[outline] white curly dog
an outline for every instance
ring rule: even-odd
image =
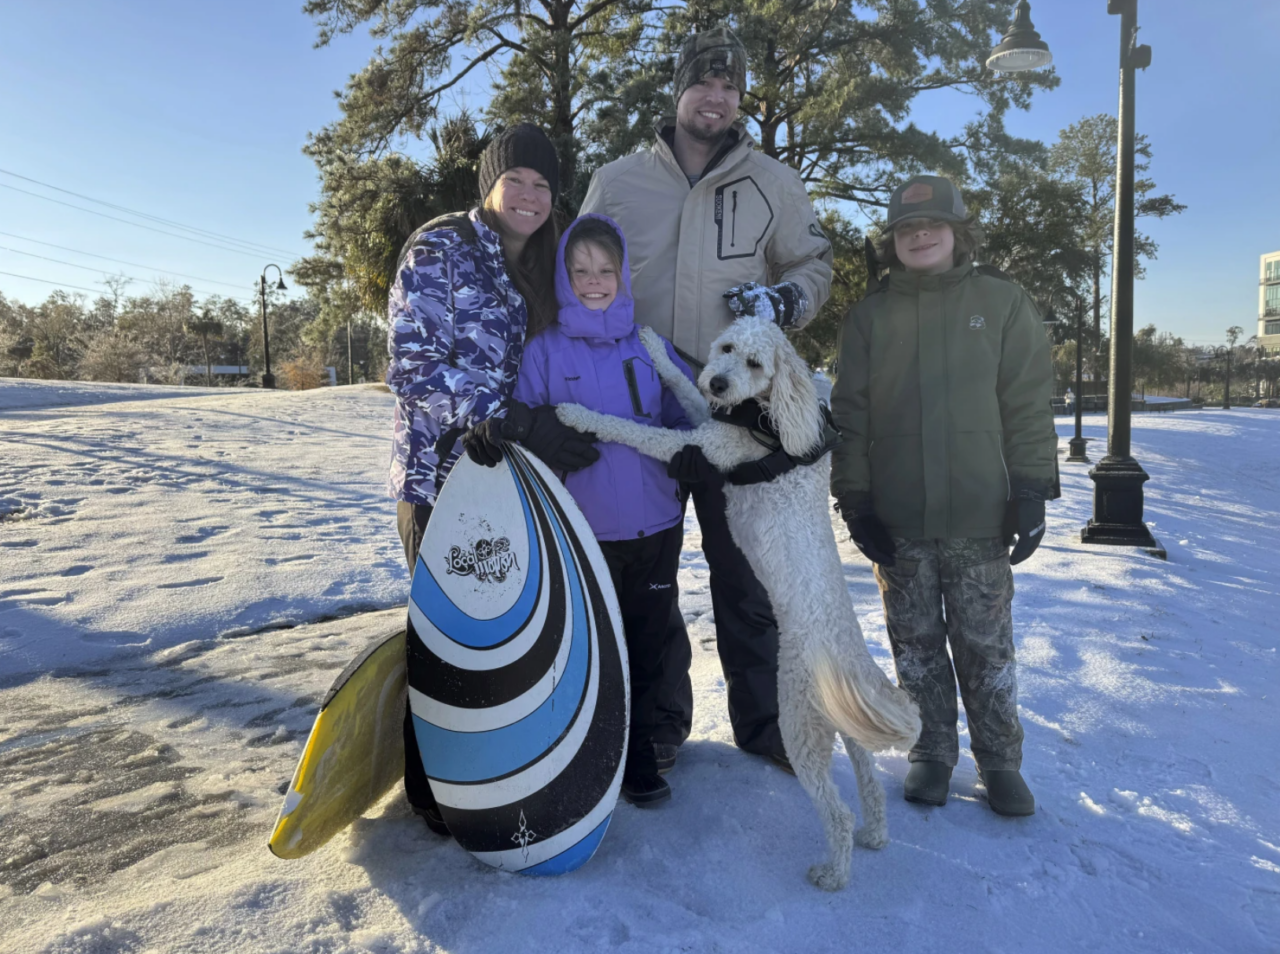
[[[867,750],[910,747],[920,732],[919,713],[909,696],[890,681],[869,654],[849,597],[828,509],[830,454],[767,482],[725,486],[730,532],[768,593],[779,624],[779,724],[787,754],[799,780],[819,812],[828,842],[829,858],[809,868],[809,879],[821,889],[837,890],[847,885],[854,845],[878,849],[888,843],[885,797]],[[744,427],[712,419],[710,407],[731,408],[753,397],[766,410],[786,454],[799,458],[821,446],[825,422],[809,369],[774,323],[754,317],[739,318],[712,343],[711,358],[695,386],[669,361],[661,338],[647,328],[640,333],[663,383],[670,387],[696,426],[692,431],[664,430],[601,414],[573,404],[560,405],[557,414],[564,423],[667,462],[687,444],[698,444],[711,464],[723,472],[770,454]],[[841,799],[829,771],[836,732],[843,740],[857,779],[864,822],[855,832],[853,815]]]

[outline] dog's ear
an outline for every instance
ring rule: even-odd
[[[769,414],[778,431],[783,448],[790,455],[800,457],[815,449],[822,440],[823,424],[816,391],[810,369],[780,332],[775,357],[775,368],[769,396]]]

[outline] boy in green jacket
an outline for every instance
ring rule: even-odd
[[[844,439],[832,454],[832,491],[855,544],[874,563],[900,683],[919,704],[923,726],[903,788],[907,801],[943,806],[958,756],[956,677],[963,697],[973,755],[993,810],[1004,815],[1033,815],[1035,799],[1020,774],[1023,733],[1018,717],[1011,606],[1014,590],[1010,566],[1028,558],[1044,537],[1044,502],[1054,494],[1058,442],[1051,409],[1052,376],[1050,348],[1039,314],[1026,292],[994,268],[972,262],[981,236],[952,182],[940,176],[916,176],[893,192],[880,260],[890,270],[883,280],[871,275],[868,295],[850,310],[842,324],[831,407]]]

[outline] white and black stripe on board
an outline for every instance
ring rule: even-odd
[[[586,523],[561,486],[517,450],[486,474],[473,464],[462,493],[451,494],[447,483],[428,528],[414,575],[408,633],[410,703],[423,764],[445,819],[459,844],[490,865],[533,874],[563,873],[584,864],[601,841],[617,797],[625,752],[628,717],[627,665],[619,618],[607,569]],[[486,620],[462,613],[448,591],[459,584],[448,571],[446,553],[465,571],[497,552],[490,539],[478,557],[457,557],[465,532],[445,523],[439,539],[432,540],[432,528],[460,504],[504,493],[518,495],[520,510],[508,509],[505,523],[487,522],[482,532],[500,533],[509,553],[521,555],[507,560],[511,585]]]

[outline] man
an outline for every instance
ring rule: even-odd
[[[629,243],[636,320],[665,336],[697,371],[707,360],[711,341],[740,314],[768,316],[784,328],[798,328],[811,319],[828,297],[831,279],[831,247],[820,228],[801,179],[794,170],[758,152],[736,117],[746,79],[746,50],[732,31],[720,26],[687,39],[679,55],[674,78],[675,117],[659,121],[653,147],[603,166],[594,175],[581,211],[607,214],[621,225]],[[789,768],[777,725],[777,627],[767,595],[729,535],[721,481],[695,448],[673,461],[671,473],[690,489],[703,535],[703,550],[709,564],[718,649],[727,686],[729,714],[737,745]],[[662,723],[656,735],[660,766],[669,770],[692,724],[692,693],[688,673],[692,653],[678,610],[672,622],[680,631],[667,658]]]

